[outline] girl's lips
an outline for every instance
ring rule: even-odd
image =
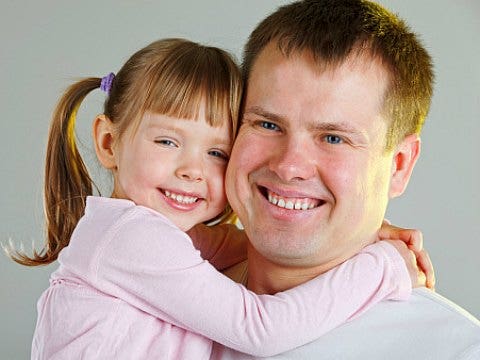
[[[190,211],[196,208],[204,199],[197,195],[197,194],[181,192],[174,191],[170,190],[160,189],[159,190],[162,194],[164,198],[166,203],[172,207],[177,210],[186,211]]]
[[[186,195],[183,195],[176,193],[171,192],[167,190],[165,190],[164,195],[169,198],[174,200],[180,203],[187,204],[191,204],[197,201],[198,199],[198,197]]]

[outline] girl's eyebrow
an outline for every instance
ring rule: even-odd
[[[150,120],[147,127],[150,128],[160,128],[168,130],[171,130],[175,131],[178,127],[170,121],[159,121],[156,119],[150,119]]]
[[[169,133],[182,134],[183,130],[170,121],[166,122],[151,121],[147,126],[147,130],[161,130],[165,131]]]
[[[154,121],[149,123],[147,129],[156,128],[157,128],[170,132],[174,133],[183,134],[184,130],[180,127],[179,127],[174,124],[169,122],[167,124],[163,124]],[[219,136],[209,136],[209,138],[212,144],[222,145],[226,146],[230,146],[233,144],[227,138]]]
[[[225,138],[216,137],[218,138],[213,138],[211,139],[213,144],[222,145],[222,146],[226,146],[230,147],[232,144],[232,142],[228,141],[227,142]]]

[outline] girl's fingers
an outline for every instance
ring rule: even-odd
[[[425,250],[420,251],[422,252],[415,253],[416,255],[417,260],[417,264],[419,267],[424,273],[426,277],[426,285],[428,289],[434,290],[435,288],[435,275],[433,266],[430,258],[428,254]]]
[[[396,226],[389,224],[385,219],[378,233],[379,240],[393,239],[397,239],[404,242],[414,251],[421,251],[423,248],[423,235],[421,231],[416,229],[408,229],[400,228]]]

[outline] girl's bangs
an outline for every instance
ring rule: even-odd
[[[200,115],[204,115],[208,124],[214,127],[227,125],[233,133],[237,122],[241,85],[240,76],[232,70],[224,60],[213,57],[183,56],[183,57],[164,62],[159,69],[151,69],[148,94],[145,105],[145,110],[185,119],[197,120]],[[204,114],[199,113],[204,110]]]

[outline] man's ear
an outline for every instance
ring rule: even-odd
[[[389,193],[389,197],[392,198],[400,196],[405,190],[410,178],[416,162],[420,154],[421,146],[421,140],[417,134],[411,134],[403,139],[394,151],[394,155],[392,161],[392,172]]]
[[[102,114],[96,117],[93,123],[93,137],[96,154],[98,159],[104,168],[112,170],[117,168],[114,148],[115,140],[115,136],[114,127],[112,122],[106,115]]]

